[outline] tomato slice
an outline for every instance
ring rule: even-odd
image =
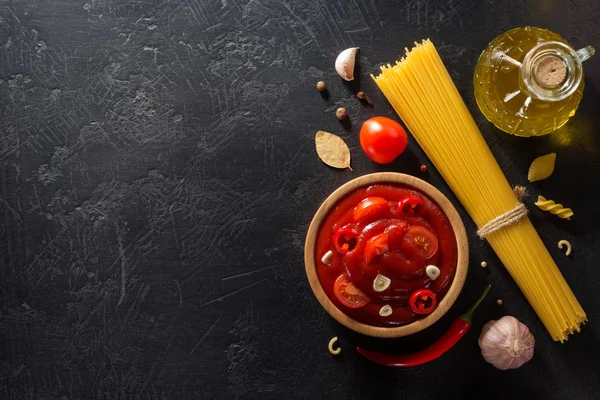
[[[429,314],[436,308],[437,302],[435,293],[430,290],[426,289],[419,289],[412,293],[410,297],[409,302],[412,310],[417,314]]]
[[[360,202],[355,208],[353,212],[353,218],[355,222],[358,222],[370,220],[370,221],[381,218],[389,208],[387,200],[381,197],[367,197]]]
[[[405,247],[406,247],[420,257],[424,259],[428,259],[435,255],[438,249],[438,240],[435,234],[425,227],[419,226],[411,226],[407,231],[404,237]]]
[[[389,249],[388,242],[388,234],[384,232],[374,236],[367,241],[364,252],[365,261],[368,265],[374,257],[387,253]]]
[[[369,298],[359,289],[352,283],[346,274],[341,274],[336,280],[334,284],[334,293],[337,299],[345,306],[349,308],[359,308],[369,303]]]

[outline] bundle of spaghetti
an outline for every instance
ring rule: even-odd
[[[406,56],[393,66],[389,65],[381,67],[381,74],[373,78],[388,100],[479,227],[516,208],[519,204],[509,184],[461,97],[430,39],[416,44],[412,50],[406,50]],[[489,234],[486,238],[534,309],[553,339],[562,342],[572,333],[580,330],[580,325],[586,321],[586,315],[528,218],[524,217]]]

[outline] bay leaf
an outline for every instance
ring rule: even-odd
[[[335,168],[347,168],[352,171],[350,164],[350,151],[343,139],[336,135],[323,131],[319,131],[316,133],[315,140],[316,150],[319,157],[325,164]]]

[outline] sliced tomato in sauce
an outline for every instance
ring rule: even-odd
[[[403,248],[415,255],[423,259],[428,259],[435,255],[438,249],[438,240],[436,235],[430,230],[421,226],[411,226],[407,231],[404,237],[404,243]]]
[[[389,251],[388,240],[388,234],[384,232],[374,236],[367,241],[365,245],[364,255],[365,261],[368,264],[377,256],[383,255]]]
[[[351,308],[359,308],[369,303],[369,298],[359,289],[352,283],[346,274],[341,274],[336,280],[334,284],[334,293],[337,299],[345,306]]]
[[[373,221],[382,217],[389,212],[389,208],[388,201],[381,197],[367,197],[360,202],[355,208],[353,212],[353,218],[355,222]]]

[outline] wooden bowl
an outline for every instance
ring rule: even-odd
[[[443,316],[454,303],[462,289],[467,273],[469,256],[468,241],[464,226],[458,212],[446,197],[432,185],[420,179],[405,174],[384,172],[366,175],[355,179],[343,185],[331,194],[322,204],[316,213],[310,225],[306,238],[304,256],[306,273],[311,287],[318,300],[325,310],[336,320],[347,327],[359,333],[375,337],[392,338],[406,336],[420,331],[430,326]],[[451,223],[457,242],[457,266],[453,281],[446,295],[433,312],[425,317],[403,326],[395,327],[381,327],[364,324],[351,318],[335,306],[323,289],[317,274],[315,262],[315,251],[316,241],[321,224],[335,205],[344,197],[359,187],[383,183],[391,183],[400,184],[417,189],[427,195],[440,206]]]

